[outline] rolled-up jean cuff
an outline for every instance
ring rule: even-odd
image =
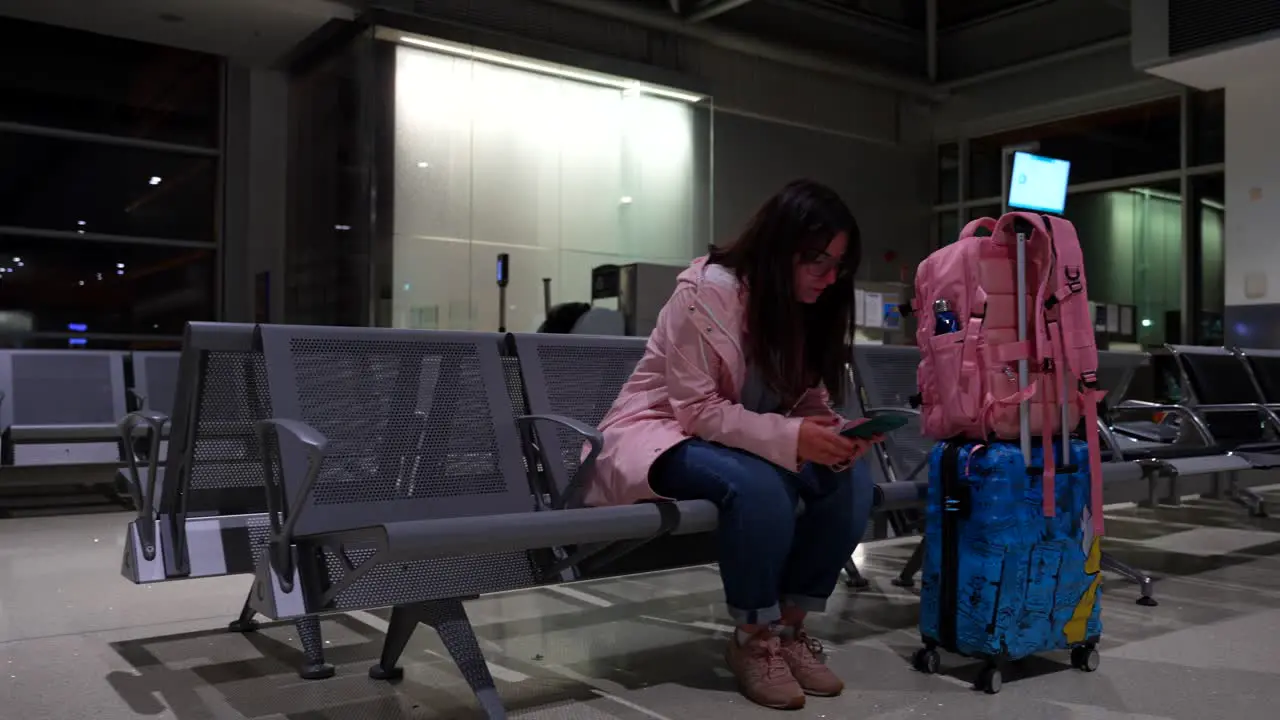
[[[800,595],[788,595],[783,597],[783,605],[796,608],[808,612],[825,612],[827,603],[827,599]]]
[[[751,610],[743,610],[729,605],[729,613],[735,625],[769,625],[777,623],[781,620],[781,611],[779,605],[775,604],[768,607]]]

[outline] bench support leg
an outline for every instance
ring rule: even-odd
[[[426,624],[436,630],[454,662],[471,688],[489,720],[504,720],[507,716],[473,629],[461,600],[444,600],[397,606],[393,609],[380,661],[370,671],[370,678],[386,680],[397,680],[403,677],[403,669],[398,666],[398,661],[418,624]]]
[[[1154,607],[1159,604],[1152,595],[1153,589],[1153,579],[1145,573],[1127,564],[1116,559],[1107,553],[1103,551],[1101,561],[1103,569],[1114,572],[1139,585],[1141,595],[1136,604],[1148,607]]]
[[[301,678],[311,680],[331,678],[335,673],[335,667],[325,661],[323,641],[320,621],[317,616],[311,615],[299,618],[295,622],[295,627],[298,633],[302,645],[306,660],[299,672]]]
[[[259,623],[255,618],[256,612],[250,605],[250,600],[253,594],[253,590],[251,587],[249,595],[246,599],[238,618],[229,624],[228,629],[231,632],[241,633],[254,632],[259,628]]]
[[[1241,486],[1238,472],[1231,472],[1227,477],[1224,489],[1220,490],[1218,497],[1226,499],[1248,510],[1251,517],[1268,517],[1265,500],[1261,494],[1251,488]]]
[[[403,678],[403,668],[399,667],[398,662],[409,640],[422,620],[422,615],[419,605],[398,605],[393,608],[383,647],[378,664],[370,668],[369,674],[372,679],[394,681]]]
[[[460,599],[426,604],[424,622],[436,630],[457,666],[472,689],[489,720],[505,720],[506,713],[464,607]]]
[[[893,579],[892,584],[898,587],[909,588],[914,587],[915,582],[914,577],[920,570],[922,566],[924,557],[925,542],[923,537],[915,548],[903,569],[897,578]]]
[[[1250,488],[1244,488],[1234,487],[1229,492],[1228,498],[1233,502],[1245,508],[1249,511],[1250,516],[1261,518],[1268,517],[1268,513],[1264,498],[1254,490]]]

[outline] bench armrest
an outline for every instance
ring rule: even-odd
[[[1189,408],[1179,405],[1158,403],[1129,399],[1114,406],[1113,411],[1135,411],[1140,410],[1164,412],[1171,412],[1188,421],[1197,431],[1206,447],[1217,444],[1202,418]]]
[[[290,549],[299,517],[305,512],[305,506],[320,472],[327,449],[327,439],[319,431],[302,421],[282,418],[269,418],[257,422],[255,428],[259,443],[267,505],[267,515],[271,533],[267,551],[269,564],[284,587],[291,589],[294,570]],[[285,434],[304,447],[307,457],[307,467],[302,483],[288,508],[287,518],[281,523],[281,517],[285,515],[284,498],[285,489],[283,460],[280,439]],[[274,472],[272,447],[279,460],[280,474]],[[269,441],[272,434],[277,438],[274,444]]]
[[[875,509],[881,512],[885,512],[922,507],[927,499],[928,487],[928,482],[914,480],[903,482],[876,483],[873,496]]]
[[[1114,433],[1102,417],[1097,417],[1097,424],[1098,432],[1112,452],[1115,460],[1124,460],[1118,441]]]
[[[308,452],[323,455],[327,450],[327,440],[323,434],[304,422],[290,419],[271,418],[257,422],[257,428],[260,435],[268,428],[274,428],[277,432],[283,431],[308,448]]]
[[[577,501],[582,486],[603,447],[604,441],[602,433],[596,428],[591,427],[580,421],[566,416],[554,414],[531,414],[516,417],[518,423],[536,425],[540,421],[549,422],[572,430],[590,444],[588,455],[583,459],[565,491],[555,504],[555,509],[562,509]]]
[[[164,426],[171,419],[164,413],[143,408],[126,414],[117,424],[128,461],[131,482],[129,489],[139,513],[139,519],[150,525],[154,517],[155,491],[160,450]],[[147,463],[148,468],[147,487],[143,488],[138,468],[138,457],[133,444],[135,432],[140,426],[145,426],[145,432],[148,439]]]
[[[1280,434],[1280,419],[1273,410],[1263,403],[1242,403],[1220,404],[1200,404],[1195,407],[1196,413],[1209,414],[1217,412],[1241,412],[1254,411],[1264,418],[1274,431]]]

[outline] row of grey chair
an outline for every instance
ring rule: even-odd
[[[610,560],[637,554],[671,536],[688,536],[714,529],[717,513],[708,503],[662,504],[596,510],[573,507],[583,439],[599,443],[595,428],[644,351],[644,339],[546,335],[506,335],[211,324],[192,324],[187,330],[173,415],[136,410],[121,425],[125,437],[144,427],[154,445],[165,422],[173,425],[167,452],[154,451],[128,469],[140,514],[128,527],[124,567],[126,578],[141,583],[258,571],[259,580],[233,630],[251,630],[255,609],[273,618],[296,617],[307,657],[303,677],[328,676],[315,613],[396,606],[383,657],[372,674],[387,678],[417,622],[434,624],[448,643],[466,657],[475,646],[459,597],[610,572]],[[421,559],[386,554],[363,530],[389,524],[397,532],[416,527],[428,533],[433,555]],[[885,509],[922,503],[924,483],[879,487],[878,498]],[[296,570],[297,585],[277,597],[263,583],[273,565]],[[295,451],[318,453],[313,479]],[[665,565],[689,564],[691,557],[669,553]],[[464,672],[481,673],[470,661],[463,661]]]
[[[117,421],[132,408],[149,407],[168,413],[175,388],[178,352],[134,352],[83,350],[0,350],[0,465],[11,468],[120,466],[126,455],[118,435]],[[100,473],[105,482],[110,480],[113,472]]]

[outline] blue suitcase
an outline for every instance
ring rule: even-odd
[[[987,661],[976,685],[992,695],[1001,689],[1003,663],[1041,652],[1070,649],[1073,667],[1091,672],[1098,667],[1097,643],[1101,634],[1101,549],[1092,531],[1087,444],[1073,439],[1070,461],[1058,468],[1055,481],[1056,517],[1044,517],[1040,475],[1028,472],[1019,445],[1007,443],[941,442],[931,451],[922,582],[920,629],[924,645],[912,659],[917,671],[937,673],[940,663],[939,649]],[[1041,464],[1042,450],[1037,444],[1031,449],[1032,466]]]

